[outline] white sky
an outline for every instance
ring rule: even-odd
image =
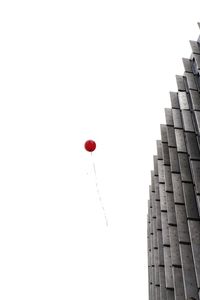
[[[189,57],[191,53],[189,40],[196,40],[199,33],[198,27],[200,4],[198,0],[138,1],[114,1],[110,0],[92,1],[44,1],[17,1],[1,0],[0,5],[0,299],[41,300],[112,300],[148,299],[146,225],[148,190],[150,182],[150,171],[153,166],[153,156],[156,152],[156,139],[160,139],[160,123],[164,122],[164,107],[170,107],[169,91],[177,91],[175,74],[183,74],[182,57]],[[97,148],[93,157],[96,167],[100,191],[109,221],[109,227],[105,227],[105,222],[97,195],[90,154],[83,150],[84,141],[91,138],[97,142]]]

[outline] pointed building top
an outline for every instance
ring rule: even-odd
[[[199,43],[195,41],[190,40],[190,42],[189,40],[192,50],[192,52],[195,54],[200,54],[200,52]]]

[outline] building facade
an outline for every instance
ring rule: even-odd
[[[148,247],[149,300],[169,300],[173,299],[178,300],[192,299],[200,300],[200,38],[196,41],[190,41],[192,52],[190,59],[183,59],[184,69],[185,71],[183,76],[176,76],[177,84],[177,92],[170,92],[171,104],[171,108],[165,109],[166,123],[161,125],[161,139],[157,141],[157,154],[153,157],[154,161],[154,169],[151,173],[151,184],[149,188],[148,215],[148,234],[147,232]]]

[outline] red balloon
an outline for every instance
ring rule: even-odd
[[[91,140],[89,140],[85,142],[85,149],[90,152],[92,152],[96,149],[96,145],[95,141]]]

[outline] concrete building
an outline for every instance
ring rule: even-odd
[[[171,102],[171,108],[165,109],[166,123],[161,125],[161,139],[157,141],[157,153],[154,157],[154,169],[151,173],[151,184],[149,190],[148,213],[148,262],[149,284],[149,300],[171,300],[200,299],[200,36],[198,41],[190,41],[192,52],[190,59],[183,58],[183,62],[185,71],[183,76],[176,76],[178,92],[170,92]]]

